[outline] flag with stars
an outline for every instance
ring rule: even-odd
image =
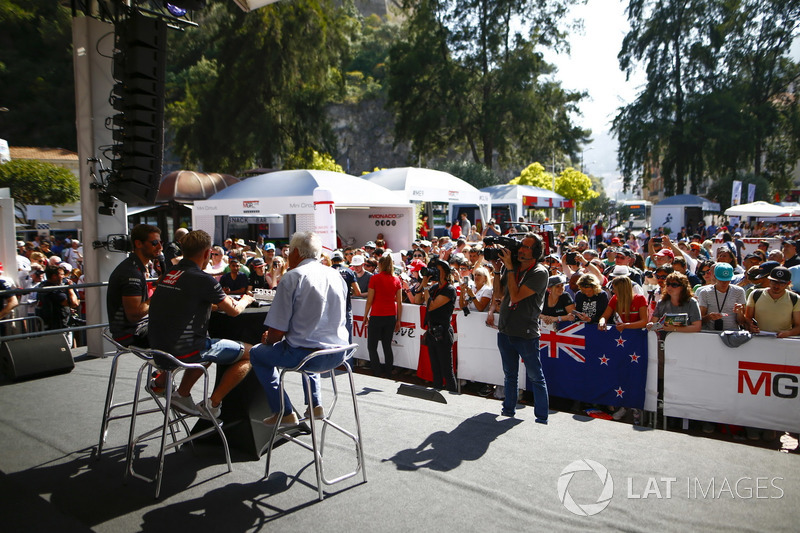
[[[542,328],[539,344],[540,353],[549,395],[605,405],[643,408],[644,403],[647,368],[647,331],[627,329],[620,332],[615,328],[600,331],[595,324],[561,322],[553,329]]]

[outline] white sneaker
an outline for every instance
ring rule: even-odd
[[[202,402],[197,403],[196,407],[201,417],[205,419],[211,420],[212,418],[219,419],[221,412],[221,403],[216,407],[213,406],[209,400],[207,408],[206,403]]]
[[[200,412],[192,399],[191,395],[185,397],[181,396],[177,392],[172,398],[171,404],[172,408],[182,413],[193,416],[200,416]]]
[[[620,420],[626,415],[627,411],[624,407],[620,407],[619,409],[612,414],[612,418],[615,420],[619,421]]]

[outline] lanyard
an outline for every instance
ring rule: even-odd
[[[722,309],[724,306],[727,299],[728,295],[731,291],[729,286],[728,291],[725,292],[725,296],[723,300],[722,305],[719,304],[718,296],[718,292],[716,286],[714,288],[715,294],[715,298],[718,308],[718,312],[722,313]]]

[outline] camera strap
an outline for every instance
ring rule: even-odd
[[[532,269],[536,267],[536,263],[528,268],[524,271],[518,271],[516,272],[517,282],[518,288],[521,288],[528,274]]]

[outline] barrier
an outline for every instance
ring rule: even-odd
[[[670,416],[783,431],[800,432],[800,338],[779,339],[768,336],[756,336],[739,348],[730,348],[724,345],[716,333],[696,333],[692,334],[669,334],[665,340],[664,413]]]

